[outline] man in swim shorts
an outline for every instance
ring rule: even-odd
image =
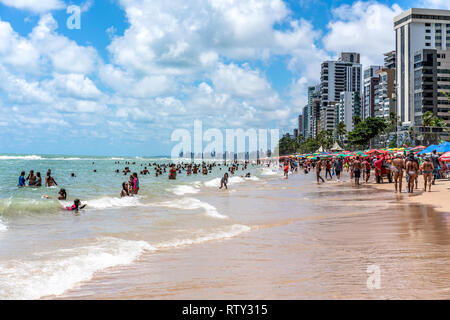
[[[355,181],[355,185],[358,186],[359,186],[359,181],[361,174],[361,163],[360,158],[358,155],[353,163],[353,170]]]
[[[320,173],[322,169],[322,163],[320,157],[317,157],[317,161],[315,166],[317,182],[319,185],[319,178],[322,182],[326,182],[325,181],[321,176]]]
[[[422,163],[422,167],[424,182],[424,190],[426,193],[427,186],[427,182],[428,184],[428,192],[432,191],[431,190],[432,180],[433,176],[434,166],[432,162],[431,163],[431,158],[427,156],[424,160],[425,160],[423,164]]]
[[[393,170],[394,174],[395,188],[395,192],[400,192],[401,194],[402,186],[403,172],[404,166],[404,162],[402,158],[402,154],[398,152],[395,156],[395,158],[392,162],[391,170]]]

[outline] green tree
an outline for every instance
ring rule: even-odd
[[[341,122],[336,126],[335,131],[335,132],[338,138],[339,143],[341,147],[344,147],[344,140],[343,138],[344,136],[347,132],[345,123]]]

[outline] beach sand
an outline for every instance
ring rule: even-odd
[[[450,180],[436,180],[436,184],[431,186],[431,192],[423,192],[424,183],[423,178],[424,177],[420,176],[417,190],[415,189],[412,195],[406,193],[404,189],[401,194],[397,196],[397,200],[398,200],[404,203],[407,202],[412,202],[425,205],[429,205],[433,206],[436,211],[450,213]],[[380,190],[392,191],[396,190],[393,184],[384,183],[382,184],[372,184],[370,185]],[[405,180],[403,183],[403,190],[406,185]]]
[[[242,189],[210,200],[223,213],[238,212],[241,217],[239,222],[252,226],[250,231],[226,240],[213,241],[145,254],[133,264],[96,273],[93,279],[80,285],[61,296],[47,298],[70,299],[450,299],[450,275],[447,270],[450,260],[450,214],[436,211],[430,205],[420,205],[406,201],[412,199],[429,204],[438,202],[442,208],[447,208],[448,202],[444,194],[450,185],[441,180],[430,194],[414,196],[396,195],[392,192],[393,184],[352,187],[347,177],[344,182],[332,182],[316,185],[314,175],[291,175],[289,180],[275,180],[255,188]],[[373,268],[380,270],[380,285],[378,289],[369,288],[367,282]]]

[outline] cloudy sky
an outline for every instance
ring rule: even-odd
[[[174,143],[169,140],[173,129],[192,128],[194,120],[203,120],[204,128],[278,128],[282,131],[292,130],[296,125],[296,119],[306,101],[306,87],[316,83],[320,76],[320,62],[335,57],[341,51],[359,51],[365,66],[382,63],[382,53],[394,49],[393,17],[409,7],[450,8],[450,2],[443,0],[356,1],[316,0],[77,0],[0,0],[0,153],[120,155],[169,155]],[[81,9],[81,29],[69,29],[67,7],[71,5],[79,5]]]

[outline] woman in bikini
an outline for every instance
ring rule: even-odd
[[[424,161],[422,165],[422,168],[424,180],[424,190],[426,193],[427,185],[428,183],[428,192],[430,192],[432,183],[433,173],[434,167],[431,161],[430,157],[425,157]]]

